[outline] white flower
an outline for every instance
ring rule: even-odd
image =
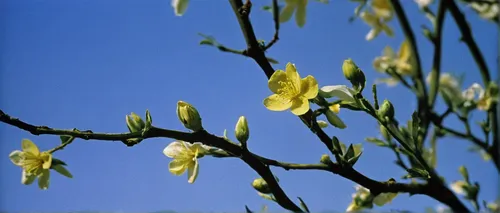
[[[172,174],[177,175],[182,175],[188,169],[188,182],[193,184],[196,179],[198,174],[199,168],[198,158],[200,158],[207,154],[211,148],[198,142],[192,144],[182,141],[176,141],[169,144],[163,151],[166,156],[174,159],[169,164],[169,170]]]
[[[456,181],[451,184],[450,185],[451,189],[456,193],[459,194],[464,195],[466,194],[465,187],[469,186],[468,185],[468,183],[464,181]]]
[[[348,102],[355,103],[355,101],[354,97],[355,91],[345,85],[333,85],[329,86],[325,86],[320,89],[319,94],[321,97],[326,98],[336,97],[344,101]]]
[[[414,0],[418,5],[421,9],[423,7],[427,7],[434,2],[432,1],[434,0]]]

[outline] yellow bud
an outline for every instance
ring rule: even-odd
[[[334,114],[338,114],[340,111],[340,104],[334,104],[330,106],[329,105],[329,109],[334,112],[336,113]]]
[[[350,58],[346,60],[345,59],[342,66],[342,70],[344,75],[346,79],[350,81],[354,80],[357,75],[357,74],[359,71],[359,69],[355,63]]]
[[[178,101],[177,106],[177,114],[179,119],[187,129],[189,129],[195,131],[201,130],[203,128],[202,125],[201,118],[197,110],[193,106],[188,103],[182,101]]]
[[[235,128],[235,135],[239,142],[242,143],[246,143],[249,137],[249,130],[247,120],[244,116],[240,116]]]
[[[132,112],[131,114],[126,116],[126,122],[130,132],[134,132],[141,131],[145,126],[145,124],[141,117],[136,114]]]
[[[387,100],[384,100],[384,101],[378,112],[380,114],[378,115],[385,119],[385,116],[389,117],[389,119],[392,119],[394,117],[395,113],[394,107],[393,106],[391,102]]]
[[[256,178],[252,183],[253,188],[262,193],[266,194],[271,193],[271,191],[266,181],[262,178]]]
[[[326,164],[328,165],[332,163],[331,159],[330,159],[329,155],[325,154],[324,153],[321,157],[320,161],[321,163]]]

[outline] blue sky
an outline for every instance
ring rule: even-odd
[[[199,45],[199,32],[213,36],[228,47],[242,49],[246,45],[228,1],[192,0],[184,17],[175,17],[169,0],[136,1],[132,0],[91,1],[87,0],[7,0],[1,2],[1,27],[4,31],[1,38],[0,89],[0,110],[34,124],[66,129],[91,129],[96,132],[126,132],[125,115],[133,111],[143,116],[146,109],[150,110],[156,127],[184,130],[175,113],[176,101],[183,100],[193,104],[201,113],[205,128],[212,133],[221,135],[226,128],[231,135],[239,115],[246,115],[251,131],[249,149],[264,156],[290,162],[315,163],[327,150],[291,112],[271,112],[261,103],[270,93],[265,75],[251,59],[218,51],[214,48]],[[22,138],[29,138],[45,150],[60,144],[57,136],[36,136],[4,124],[0,128],[0,189],[0,211],[56,212],[89,210],[139,212],[164,210],[189,211],[244,211],[244,204],[255,210],[267,203],[270,210],[282,210],[279,206],[260,198],[250,184],[257,174],[238,159],[215,159],[208,157],[200,159],[200,173],[195,184],[188,184],[186,176],[177,177],[168,172],[169,159],[161,153],[172,139],[151,139],[131,148],[120,143],[77,140],[64,150],[55,153],[55,157],[65,160],[74,176],[71,180],[53,172],[49,190],[43,192],[35,185],[25,186],[20,183],[21,170],[10,162],[8,154],[19,147]],[[349,83],[342,76],[341,67],[343,60],[350,57],[364,70],[369,83],[382,76],[373,70],[371,63],[387,44],[396,49],[404,37],[396,21],[391,22],[396,34],[393,39],[383,35],[371,42],[363,40],[370,27],[359,20],[352,23],[347,22],[356,5],[346,1],[333,1],[327,5],[309,1],[307,23],[301,30],[292,22],[281,25],[280,40],[267,54],[281,62],[275,69],[283,68],[287,61],[293,62],[302,76],[313,75],[318,79],[320,86]],[[354,183],[329,173],[318,171],[288,171],[272,168],[290,198],[302,197],[312,211],[345,210],[351,199]],[[349,128],[343,130],[328,128],[327,133],[338,136],[344,143],[364,143],[364,153],[355,168],[372,179],[382,180],[401,177],[405,173],[393,164],[393,152],[363,142],[364,137],[379,136],[377,123],[362,113],[342,110],[340,115]],[[459,179],[458,166],[466,164],[473,180],[482,183],[480,198],[490,201],[496,198],[498,174],[491,163],[483,162],[479,155],[467,152],[468,142],[452,138],[439,141],[438,171],[450,182]],[[466,74],[465,85],[480,81],[476,66],[465,45],[459,42],[460,33],[449,15],[446,20],[442,71]],[[493,24],[480,19],[470,10],[465,10],[475,35],[491,70],[496,70],[497,32]],[[418,46],[426,73],[430,70],[433,48],[420,32],[421,24],[430,25],[411,0],[402,2],[418,36]],[[390,88],[379,86],[379,98],[391,100],[396,107],[396,114],[401,121],[408,119],[416,103],[413,96],[403,87]],[[272,15],[258,8],[271,1],[255,1],[251,17],[259,39],[270,40],[273,33]],[[376,210],[403,209],[421,211],[438,203],[427,197],[417,195],[412,197],[404,194],[397,197],[393,204]],[[450,125],[460,129],[459,123],[451,120]]]

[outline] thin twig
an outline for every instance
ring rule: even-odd
[[[437,16],[434,23],[434,32],[432,37],[432,41],[434,45],[434,53],[432,69],[431,74],[431,79],[434,81],[430,83],[429,104],[429,108],[432,109],[434,105],[437,95],[439,88],[439,82],[441,67],[442,32],[446,11],[446,6],[445,1],[439,1]]]
[[[279,17],[279,11],[278,0],[273,0],[273,17],[275,29],[275,32],[273,37],[271,41],[264,47],[264,51],[265,51],[272,47],[279,39],[279,30],[280,26]]]

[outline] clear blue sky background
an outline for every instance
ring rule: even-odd
[[[251,130],[250,149],[258,154],[284,161],[314,163],[327,151],[309,130],[291,112],[270,112],[261,103],[270,93],[265,75],[253,61],[245,57],[220,52],[214,48],[199,45],[199,32],[214,36],[228,47],[243,49],[245,44],[237,22],[227,0],[192,0],[185,16],[175,17],[169,0],[152,0],[148,1],[122,0],[93,1],[87,0],[5,0],[0,3],[1,26],[0,108],[9,114],[34,124],[66,129],[91,129],[96,132],[126,132],[125,115],[134,112],[144,115],[146,108],[151,111],[155,126],[184,131],[175,114],[176,102],[182,100],[192,103],[200,111],[207,131],[221,135],[226,128],[232,137],[235,123],[240,115],[247,116]],[[165,210],[188,211],[244,211],[244,204],[256,210],[266,203],[271,210],[282,210],[278,206],[257,196],[250,183],[258,175],[238,159],[202,158],[199,177],[194,185],[188,184],[186,176],[177,177],[168,172],[169,159],[161,153],[172,139],[151,139],[131,148],[125,147],[122,143],[78,140],[54,156],[66,161],[75,177],[71,180],[53,172],[49,191],[42,191],[35,185],[25,186],[20,183],[21,169],[9,162],[8,153],[20,148],[21,138],[30,138],[43,149],[50,149],[60,143],[57,136],[36,136],[4,124],[0,128],[0,189],[0,211],[56,212],[87,210],[140,212]],[[322,86],[348,83],[342,76],[341,63],[350,56],[365,71],[369,84],[382,75],[375,72],[371,63],[387,44],[397,49],[403,37],[397,22],[392,22],[396,35],[393,39],[383,35],[371,42],[363,40],[370,27],[359,20],[349,25],[347,20],[356,5],[346,1],[334,1],[326,5],[311,0],[308,7],[307,25],[301,30],[292,22],[282,25],[281,39],[267,54],[281,62],[275,69],[283,68],[287,61],[294,62],[302,76],[314,75]],[[313,211],[334,210],[344,211],[351,200],[354,183],[329,173],[318,171],[287,171],[273,168],[290,198],[301,196]],[[344,130],[329,128],[325,131],[347,143],[364,143],[365,151],[355,168],[377,181],[401,177],[405,173],[393,164],[393,153],[362,141],[364,137],[379,136],[377,123],[362,113],[342,110],[340,115],[349,127]],[[498,174],[491,163],[483,162],[479,155],[467,152],[468,142],[452,138],[439,141],[438,171],[450,182],[459,179],[458,165],[468,165],[472,180],[482,183],[480,198],[490,201],[496,198]],[[464,44],[459,43],[460,34],[453,20],[448,15],[444,31],[443,71],[466,73],[465,86],[481,81],[476,66]],[[496,71],[497,31],[495,25],[480,19],[468,8],[465,12],[491,71]],[[418,36],[418,45],[426,74],[430,70],[433,47],[420,33],[420,24],[431,25],[420,13],[414,1],[404,0],[403,4]],[[379,99],[389,98],[396,106],[397,116],[402,121],[408,119],[415,104],[414,97],[401,86],[391,89],[384,86],[379,87]],[[259,38],[269,41],[273,33],[272,15],[258,8],[271,1],[255,1],[251,18]],[[376,210],[405,209],[419,212],[438,204],[433,199],[418,195],[411,197],[404,194],[397,197],[391,205]],[[452,126],[462,129],[458,122],[450,120]]]

